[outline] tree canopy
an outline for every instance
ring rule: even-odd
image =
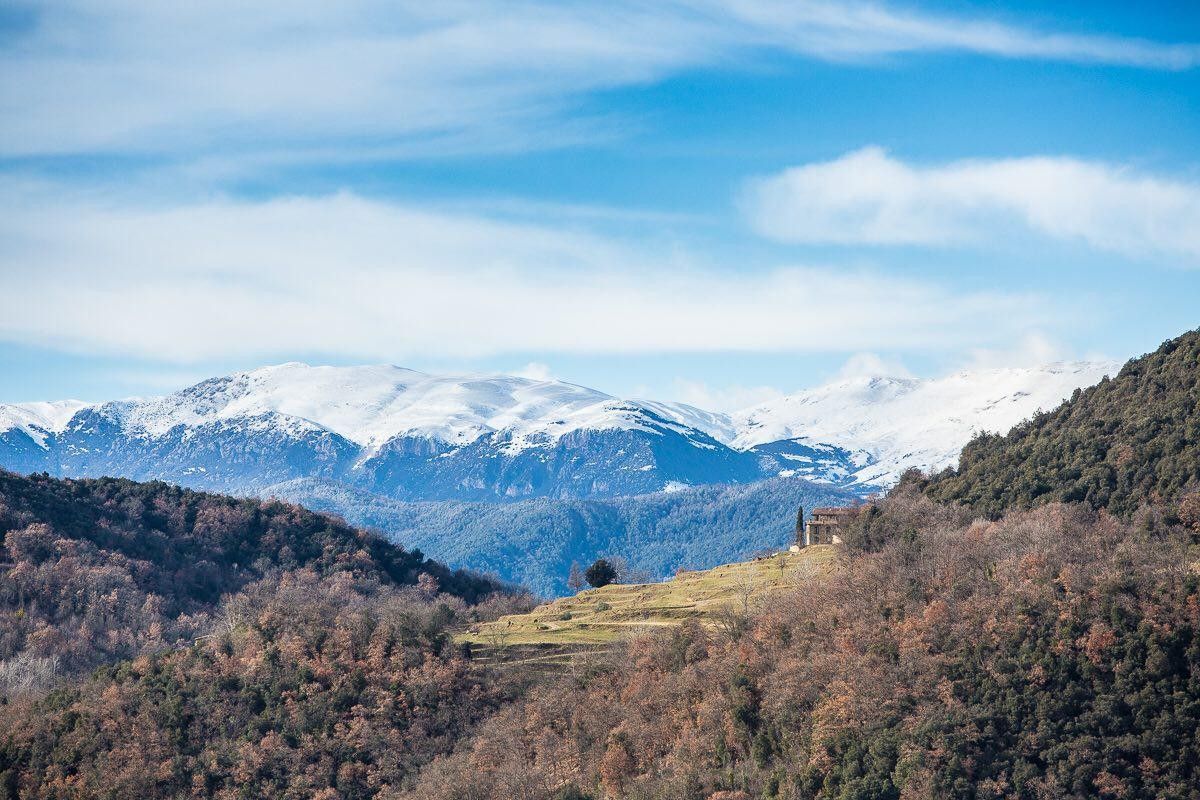
[[[1060,407],[1018,425],[1007,435],[982,434],[964,447],[958,468],[932,477],[924,491],[934,500],[959,502],[993,518],[1012,508],[1029,508],[1052,502],[1080,502],[1127,518],[1143,504],[1174,499],[1200,488],[1200,331],[1194,331],[1166,342],[1154,353],[1129,361],[1115,377],[1078,392]]]
[[[587,582],[593,587],[599,588],[608,585],[618,578],[618,572],[615,566],[606,559],[602,558],[597,560],[591,565],[587,569],[584,576]]]

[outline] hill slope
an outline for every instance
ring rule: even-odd
[[[62,480],[42,476],[22,477],[0,470],[0,664],[50,658],[65,672],[85,670],[104,662],[174,645],[207,630],[220,599],[272,575],[305,569],[319,580],[341,576],[392,587],[416,584],[421,575],[432,576],[443,591],[472,601],[499,588],[494,582],[428,561],[419,550],[408,551],[378,536],[293,505],[204,494],[160,483],[141,484],[122,479]]]
[[[689,619],[715,625],[727,610],[745,613],[763,606],[775,592],[800,589],[830,567],[836,556],[832,545],[817,545],[795,553],[785,551],[767,557],[721,565],[707,570],[683,571],[665,582],[642,584],[613,584],[589,590],[539,606],[528,613],[510,615],[474,626],[459,639],[487,647],[523,645],[600,644],[650,628],[678,626]]]
[[[1055,501],[1081,502],[1127,516],[1141,504],[1158,499],[1170,499],[1200,486],[1200,331],[1193,331],[1163,344],[1157,351],[1127,363],[1116,376],[1079,392],[1054,411],[1038,415],[1005,435],[981,435],[964,447],[958,468],[935,476],[924,491],[935,500],[960,502],[992,517],[1011,507],[1027,508]]]
[[[482,727],[450,757],[426,768],[411,800],[554,798],[552,787],[575,784],[557,797],[644,799],[855,798],[1193,798],[1200,778],[1200,580],[1189,562],[1188,535],[1164,530],[1147,538],[1114,517],[1079,506],[1048,506],[984,523],[966,509],[941,507],[910,490],[878,503],[874,523],[884,533],[880,549],[846,559],[796,592],[779,592],[742,623],[722,625],[661,625],[573,671],[570,679],[544,684]],[[556,621],[546,609],[521,619],[520,634],[554,637]],[[525,671],[536,665],[516,645],[514,657]],[[617,587],[635,596],[643,587]]]

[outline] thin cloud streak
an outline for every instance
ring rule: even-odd
[[[961,51],[1006,58],[1020,58],[1117,65],[1152,69],[1183,70],[1200,64],[1200,45],[1193,43],[1170,44],[1135,38],[1046,32],[986,20],[932,15],[899,10],[877,3],[789,2],[785,0],[732,0],[718,4],[759,31],[772,32],[771,40],[779,46],[818,57],[833,59],[860,59],[864,57],[930,51]]]
[[[255,160],[372,157],[539,149],[616,134],[620,121],[589,118],[579,102],[594,91],[647,84],[691,68],[742,63],[764,53],[787,52],[825,60],[862,61],[919,52],[966,52],[1001,58],[1027,58],[1177,70],[1200,65],[1200,44],[1047,32],[989,21],[896,10],[880,4],[754,0],[700,0],[655,4],[628,2],[381,2],[146,3],[71,0],[36,8],[36,24],[13,35],[0,60],[0,154],[11,157],[79,153],[132,153],[203,158],[234,153]]]
[[[346,194],[252,202],[225,200],[161,210],[25,192],[0,196],[0,338],[76,352],[114,354],[185,364],[215,358],[265,359],[298,351],[367,361],[525,353],[843,352],[909,348],[936,350],[994,346],[1031,326],[1044,326],[1064,313],[1036,294],[956,291],[933,283],[891,277],[873,271],[787,265],[751,275],[715,269],[684,249],[605,237],[583,228],[546,227],[473,215],[438,213]]]

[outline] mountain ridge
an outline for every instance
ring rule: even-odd
[[[1076,389],[1116,370],[1111,362],[1068,362],[1038,368],[959,372],[941,379],[847,378],[727,415],[681,403],[621,398],[571,383],[500,375],[432,375],[393,365],[330,367],[291,362],[208,379],[164,397],[90,404],[75,401],[0,405],[0,464],[20,472],[44,471],[71,478],[113,474],[139,479],[163,479],[210,490],[254,492],[274,483],[306,477],[329,478],[401,500],[509,500],[530,497],[594,497],[638,495],[674,486],[748,482],[769,477],[798,477],[869,493],[893,484],[906,467],[939,469],[955,462],[959,448],[980,430],[1005,431],[1038,410],[1052,408]]]

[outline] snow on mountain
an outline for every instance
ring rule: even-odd
[[[664,419],[684,427],[700,431],[723,443],[729,443],[737,436],[738,431],[729,415],[718,412],[712,412],[682,403],[641,400],[636,400],[636,405]]]
[[[0,464],[24,471],[50,469],[64,475],[115,474],[180,481],[222,490],[253,491],[270,481],[320,476],[408,498],[618,495],[659,490],[671,484],[738,483],[770,476],[793,476],[867,490],[892,484],[905,468],[939,469],[955,463],[961,447],[978,431],[1001,432],[1119,369],[1111,362],[1074,362],[1036,368],[963,371],[941,379],[853,378],[804,391],[733,414],[714,413],[679,403],[622,399],[572,383],[498,375],[432,375],[394,366],[314,367],[292,362],[210,379],[165,397],[88,406],[76,401],[0,406]]]
[[[617,496],[657,491],[673,481],[689,485],[744,482],[758,478],[757,459],[724,446],[706,431],[713,426],[732,433],[720,416],[681,404],[629,401],[567,382],[498,375],[430,375],[394,366],[318,367],[288,363],[206,380],[165,397],[76,406],[53,416],[32,406],[0,407],[0,465],[23,471],[47,470],[65,476],[123,475],[140,479],[161,479],[214,490],[252,493],[284,480],[318,476],[403,499],[507,499],[537,496]]]
[[[545,444],[575,430],[652,430],[646,419],[646,410],[664,416],[663,423],[686,426],[691,418],[704,419],[708,413],[678,404],[641,404],[627,402],[595,390],[555,380],[543,381],[510,376],[460,375],[431,375],[390,365],[335,367],[286,363],[208,380],[166,397],[133,405],[122,415],[124,427],[158,437],[177,426],[193,428],[220,421],[261,418],[275,414],[317,425],[365,448],[377,448],[398,436],[422,437],[456,446],[468,444],[485,435],[501,431],[509,435],[509,449]]]
[[[0,405],[0,433],[16,429],[24,432],[40,446],[44,447],[46,437],[51,434],[61,432],[77,412],[89,404],[82,401],[66,400],[62,401],[36,402]]]
[[[857,484],[885,486],[895,482],[907,467],[937,470],[956,464],[961,447],[975,434],[983,431],[1004,433],[1039,410],[1051,410],[1079,388],[1090,386],[1120,370],[1119,362],[1067,362],[1038,367],[962,371],[943,378],[923,380],[907,378],[852,378],[794,394],[731,415],[736,434],[727,442],[736,449],[746,449],[786,440],[833,444],[861,454],[863,465],[852,477]]]

